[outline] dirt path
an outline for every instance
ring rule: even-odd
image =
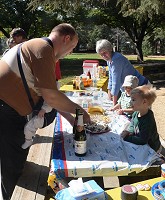
[[[165,83],[160,85],[155,85],[157,89],[156,91],[157,95],[157,97],[154,103],[153,104],[152,109],[154,113],[157,125],[158,131],[158,132],[162,138],[163,139],[165,140]]]

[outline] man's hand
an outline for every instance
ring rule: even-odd
[[[92,123],[91,122],[90,116],[85,110],[84,114],[84,118],[83,121],[84,119],[84,124]]]

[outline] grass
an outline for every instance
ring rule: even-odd
[[[105,67],[106,63],[97,53],[72,53],[65,58],[60,61],[61,65],[62,78],[60,81],[61,85],[63,85],[71,81],[74,77],[75,76],[77,76],[83,73],[83,67],[82,69],[83,61],[86,60],[99,60],[99,64]],[[152,64],[153,63],[165,63],[165,56],[147,56],[149,57],[144,57],[144,63]],[[137,61],[137,56],[135,55],[126,55],[126,57],[130,60],[132,64],[138,64]]]
[[[60,81],[61,85],[63,85],[71,81],[74,77],[75,76],[77,76],[83,73],[83,67],[82,69],[83,61],[86,60],[99,60],[99,64],[105,67],[106,63],[97,53],[72,53],[60,61],[61,65],[62,78]],[[165,63],[165,56],[147,56],[149,57],[144,57],[144,63],[147,64],[147,63],[152,65],[154,63]],[[135,55],[126,55],[126,57],[130,60],[132,64],[137,64],[138,66],[137,60],[137,56]],[[146,66],[149,67],[151,66]]]
[[[61,85],[63,85],[71,81],[74,77],[75,76],[77,76],[83,73],[83,67],[82,69],[83,61],[86,60],[99,60],[100,65],[106,65],[106,62],[100,58],[98,54],[94,53],[72,53],[72,54],[67,56],[66,58],[61,60],[60,63],[62,75],[62,79],[60,81]]]

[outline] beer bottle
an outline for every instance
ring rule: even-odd
[[[87,74],[87,75],[89,78],[90,80],[91,78],[91,76],[90,69]]]
[[[73,127],[73,148],[74,146],[74,140],[77,127],[78,116],[80,111],[80,108],[76,108],[76,114]]]
[[[78,156],[85,156],[86,154],[86,145],[87,141],[86,132],[84,128],[83,117],[83,113],[79,113],[78,116],[77,126],[76,128],[74,141],[75,143],[75,155]]]

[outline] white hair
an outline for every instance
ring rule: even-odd
[[[113,47],[111,43],[107,40],[106,39],[102,39],[96,42],[96,52],[98,53],[102,50],[107,50],[105,51],[112,52],[113,51]]]

